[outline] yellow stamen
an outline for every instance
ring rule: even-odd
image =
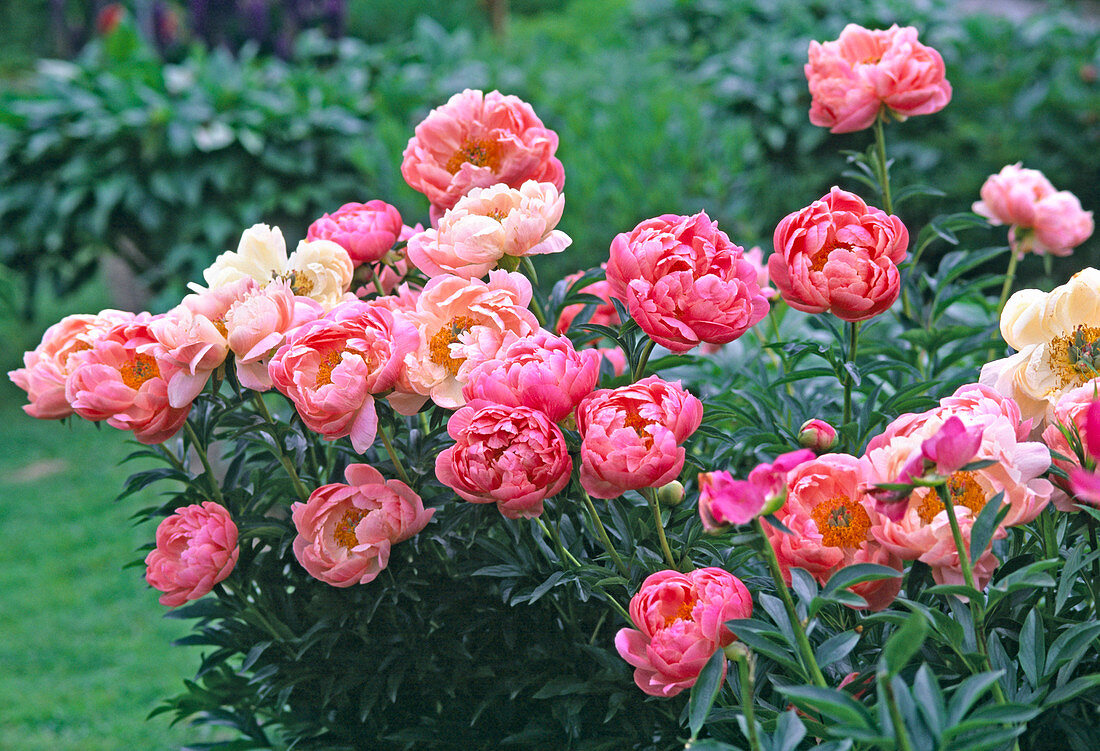
[[[356,527],[367,514],[366,510],[355,508],[351,508],[346,510],[334,530],[333,536],[336,542],[349,551],[359,544],[355,531]]]
[[[953,474],[948,478],[947,487],[953,504],[957,506],[963,506],[971,510],[972,516],[976,517],[984,506],[987,500],[985,493],[976,479],[973,472],[961,471]],[[944,510],[945,506],[936,492],[932,491],[927,494],[918,510],[918,515],[923,524],[929,524],[939,512]]]
[[[359,355],[366,359],[364,353],[349,347],[341,349],[332,350],[325,354],[318,366],[315,382],[315,388],[332,383],[332,371],[342,362],[344,353],[347,353]]]
[[[451,353],[450,345],[459,341],[459,335],[478,323],[475,318],[464,316],[460,316],[452,319],[435,333],[429,341],[429,352],[431,361],[442,366],[452,375],[456,375],[465,358],[454,358]]]
[[[452,174],[457,173],[465,162],[478,167],[489,167],[496,172],[499,168],[501,155],[499,142],[480,139],[472,139],[464,142],[462,146],[453,154],[445,166],[446,170]]]
[[[681,603],[676,612],[666,616],[664,625],[666,628],[678,621],[693,621],[692,611],[695,603],[694,599],[687,599]]]
[[[815,522],[821,535],[823,545],[841,548],[857,548],[868,539],[868,532],[871,526],[870,518],[865,508],[858,502],[846,496],[837,495],[824,502],[820,503],[811,510],[811,517]]]
[[[1054,337],[1049,344],[1049,368],[1059,381],[1055,391],[1082,385],[1100,374],[1100,327],[1080,325],[1072,332]]]
[[[149,380],[160,376],[159,367],[154,357],[147,354],[140,353],[135,355],[134,359],[123,365],[120,369],[123,382],[129,387],[135,390],[139,389],[142,384]]]
[[[309,277],[302,273],[297,271],[292,271],[284,277],[289,283],[291,291],[298,296],[308,297],[312,293],[314,286],[313,282]]]

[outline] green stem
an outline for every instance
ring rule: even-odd
[[[882,686],[894,731],[898,751],[914,751],[907,734],[900,711],[898,707],[891,679],[887,677],[882,682]]]
[[[1011,290],[1019,260],[1019,255],[1014,249],[1010,249],[1010,259],[1000,297],[997,311],[999,317],[1004,308]]]
[[[629,581],[630,577],[629,572],[612,543],[606,530],[588,493],[581,488],[581,494],[591,519],[596,528],[597,534],[620,574]]]
[[[641,490],[642,495],[646,498],[653,514],[655,526],[658,534],[659,541],[664,557],[670,568],[676,570],[676,566],[675,559],[670,549],[665,533],[659,505],[654,488],[648,487]]]
[[[844,391],[843,412],[841,425],[847,425],[851,418],[853,376],[846,367],[843,381]],[[858,338],[861,321],[845,323],[849,333],[847,357],[846,361],[855,366],[858,344]]]
[[[385,296],[384,288],[380,278],[373,264],[367,264],[371,274],[371,277],[379,296]]]
[[[556,530],[552,526],[548,526],[541,517],[535,517],[535,520],[547,536],[552,540],[562,562],[568,560],[573,566],[580,567],[580,563],[569,551],[565,549]]]
[[[407,485],[411,485],[409,477],[395,451],[390,438],[383,424],[379,422],[377,428],[377,433],[383,444],[401,480]]]
[[[278,458],[291,480],[297,494],[302,502],[307,502],[310,494],[301,481],[293,464],[287,455],[281,442],[278,438]],[[260,392],[254,392],[253,401],[262,417],[274,428],[275,424],[273,419],[264,402]]]
[[[745,717],[750,747],[750,751],[762,751],[754,716],[754,672],[750,656],[747,651],[735,653],[734,659],[738,666],[741,692],[742,711]]]
[[[892,204],[886,155],[885,139],[883,125],[884,118],[880,116],[875,119],[874,128],[878,174],[883,203],[883,210],[888,214],[894,214]]]
[[[787,613],[797,644],[803,666],[813,683],[820,687],[827,687],[827,684],[813,654],[813,650],[797,612],[788,587],[785,582],[773,547],[764,529],[762,520],[758,516],[752,523],[761,543],[765,561]]]
[[[224,505],[224,499],[221,492],[220,485],[214,474],[205,450],[189,421],[184,421],[184,427],[196,452],[199,457],[208,478],[213,498],[219,504]]]
[[[651,339],[646,343],[632,374],[632,380],[636,382],[641,379],[645,371],[645,367],[648,361],[650,355],[656,343]]]

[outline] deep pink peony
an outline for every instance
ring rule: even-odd
[[[871,127],[880,113],[888,113],[900,121],[914,115],[932,114],[944,108],[951,98],[952,90],[945,77],[945,67],[941,56],[936,50],[919,42],[915,28],[893,26],[886,30],[870,30],[849,23],[836,41],[821,43],[812,40],[809,47],[809,60],[804,69],[812,99],[809,120],[815,125],[828,128],[834,133],[852,132]]]
[[[227,510],[217,503],[208,501],[201,504],[178,508],[158,525],[156,532],[156,548],[146,556],[146,581],[154,588],[164,593],[158,600],[163,605],[174,607],[203,596],[231,573],[238,559],[238,530]]]
[[[10,379],[27,393],[29,401],[23,408],[28,415],[38,419],[60,419],[73,414],[73,409],[65,395],[65,382],[75,363],[72,359],[73,355],[89,348],[115,324],[130,320],[134,317],[132,313],[107,309],[95,315],[83,314],[67,316],[46,330],[39,345],[33,351],[25,352],[23,357],[24,367],[8,372]]]
[[[75,353],[70,362],[71,372],[66,381],[65,396],[77,414],[88,420],[106,422],[117,429],[133,431],[136,439],[145,444],[162,443],[176,433],[186,420],[190,407],[190,402],[178,407],[170,405],[168,384],[180,369],[169,360],[163,358],[164,349],[153,337],[149,327],[157,318],[142,312],[131,320],[114,325],[88,349]]]
[[[331,440],[349,436],[355,450],[363,454],[376,438],[377,418],[373,395],[391,389],[402,374],[404,357],[417,347],[419,336],[415,326],[402,316],[381,305],[362,302],[344,302],[322,318],[308,322],[289,333],[285,342],[270,360],[269,368],[270,378],[276,389],[292,400],[303,421],[310,429]]]
[[[1040,171],[1023,168],[1018,164],[1005,166],[1000,172],[989,177],[981,187],[981,200],[973,204],[973,210],[996,225],[1010,225],[1009,242],[1013,250],[1021,254],[1028,252],[1065,256],[1091,236],[1094,226],[1092,213],[1083,210],[1077,197],[1067,191],[1058,191]]]
[[[517,189],[527,180],[551,183],[560,191],[564,184],[564,171],[561,163],[554,155],[558,145],[557,133],[546,128],[530,106],[515,96],[467,89],[452,96],[446,104],[431,111],[426,119],[418,125],[403,154],[401,172],[407,183],[414,189],[426,195],[431,204],[433,220],[437,220],[473,188],[486,187],[501,183]]]
[[[1083,499],[1094,505],[1100,506],[1100,497],[1095,496],[1093,484],[1087,484],[1089,472],[1083,468],[1082,459],[1086,461],[1100,459],[1100,409],[1100,379],[1094,379],[1088,383],[1064,393],[1055,406],[1053,421],[1042,431],[1042,439],[1051,451],[1052,465],[1068,474],[1070,479],[1064,479],[1052,473],[1050,478],[1055,486],[1051,499],[1056,508],[1064,512],[1074,512],[1078,510],[1077,501]],[[1080,452],[1067,439],[1064,430],[1080,438]],[[1093,425],[1088,424],[1090,419],[1094,420]],[[1075,477],[1077,481],[1077,487],[1073,482]]]
[[[897,217],[867,205],[856,195],[833,186],[829,194],[809,206],[785,217],[776,228],[773,238],[775,249],[768,262],[770,277],[784,299],[795,309],[811,313],[830,311],[838,317],[850,322],[866,320],[885,311],[896,299],[900,290],[900,278],[896,265],[905,259],[909,237],[907,229]]]
[[[630,602],[629,611],[634,628],[623,628],[615,636],[615,646],[621,657],[635,668],[634,679],[639,688],[648,695],[670,697],[694,685],[701,670],[716,650],[732,643],[736,637],[724,624],[730,620],[751,617],[752,601],[748,590],[740,580],[724,570],[711,567],[684,573],[666,570],[650,575]]]
[[[569,482],[572,466],[564,436],[559,428],[542,412],[523,406],[505,406],[482,401],[472,401],[452,415],[448,422],[448,434],[457,442],[436,457],[436,474],[438,479],[465,500],[476,503],[496,503],[501,513],[509,519],[538,517],[542,512],[544,500],[560,492]]]
[[[507,406],[526,406],[543,412],[554,422],[560,422],[573,412],[579,402],[593,391],[599,378],[600,353],[592,349],[576,351],[568,338],[556,336],[541,329],[521,339],[510,335],[495,357],[482,363],[470,371],[468,383],[462,389],[467,402],[479,399]]]
[[[701,425],[703,407],[699,400],[681,387],[679,382],[668,383],[655,375],[628,386],[595,391],[581,402],[576,413],[577,428],[582,438],[580,481],[586,491],[596,498],[614,498],[629,490],[661,486],[676,479],[682,470],[686,454],[681,444]]]
[[[791,582],[790,568],[803,568],[823,586],[840,568],[857,563],[875,563],[902,570],[901,559],[881,546],[871,535],[872,526],[880,517],[865,491],[867,480],[867,465],[856,457],[844,454],[828,454],[798,465],[789,475],[787,500],[775,516],[794,534],[789,535],[766,524],[765,531],[774,548],[785,580]],[[851,590],[864,598],[871,610],[881,610],[892,602],[900,590],[901,576],[858,584]]]
[[[767,499],[763,491],[758,485],[747,480],[736,480],[728,471],[713,471],[706,473],[700,473],[698,478],[700,487],[698,507],[703,526],[709,532],[719,532],[731,525],[739,525],[747,523],[761,514],[765,506]]]
[[[743,249],[732,242],[704,212],[692,216],[664,215],[643,221],[631,232],[617,235],[612,242],[606,272],[612,295],[623,302],[636,322],[654,341],[674,352],[685,352],[702,343],[722,344],[735,340],[767,314],[769,306],[758,285],[756,268],[743,257]]]
[[[306,240],[311,241],[320,239],[333,241],[346,250],[355,266],[379,261],[397,242],[404,226],[398,209],[383,201],[376,199],[363,203],[346,203],[331,215],[327,213],[312,223],[307,231]]]
[[[306,502],[292,504],[292,519],[298,533],[293,545],[295,557],[311,576],[336,587],[346,587],[370,582],[387,566],[392,546],[419,533],[434,515],[434,509],[425,509],[419,496],[400,480],[385,480],[381,473],[367,464],[350,464],[345,471],[346,483],[329,484],[314,490]]]

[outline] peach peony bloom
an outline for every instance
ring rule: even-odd
[[[867,480],[867,467],[860,459],[846,454],[827,454],[796,466],[789,474],[787,500],[775,516],[794,534],[790,535],[766,524],[764,529],[776,553],[785,581],[791,583],[791,567],[803,568],[823,586],[839,569],[852,564],[871,562],[902,570],[902,561],[878,544],[871,535],[872,526],[881,518],[864,490]],[[851,590],[865,599],[870,610],[881,610],[892,602],[900,590],[901,576],[858,584]]]
[[[1068,255],[1092,234],[1094,227],[1092,212],[1084,212],[1077,197],[1067,191],[1057,191],[1045,176],[1037,170],[1023,168],[1018,164],[1005,166],[998,174],[990,176],[981,187],[981,201],[973,203],[973,211],[985,217],[994,225],[1010,224],[1009,242],[1013,250],[1020,254],[1030,251],[1037,254]]]
[[[331,215],[327,213],[312,223],[307,231],[306,241],[328,240],[336,243],[346,250],[354,266],[366,263],[374,263],[382,259],[398,241],[404,226],[398,209],[383,201],[377,199],[362,203],[346,203]]]
[[[612,242],[607,267],[607,279],[613,296],[622,301],[635,321],[654,341],[674,352],[685,352],[702,343],[723,344],[737,339],[767,314],[769,306],[757,283],[757,272],[743,257],[743,249],[733,243],[704,212],[691,216],[664,215],[643,221],[631,232],[617,235]]]
[[[361,302],[345,302],[321,318],[307,322],[290,332],[268,365],[270,378],[276,389],[291,399],[306,426],[330,441],[349,435],[354,450],[362,454],[372,445],[376,436],[377,418],[373,395],[391,389],[400,377],[405,355],[415,349],[419,341],[418,331],[409,321],[382,306]]]
[[[560,220],[564,206],[564,197],[553,184],[527,181],[518,189],[499,184],[488,188],[474,188],[442,216],[437,229],[429,229],[410,238],[408,245],[408,258],[429,277],[452,274],[466,278],[481,278],[505,256],[516,258],[531,255],[557,253],[569,246],[572,241],[566,234],[554,228]]]
[[[836,41],[821,43],[812,40],[809,47],[809,60],[804,69],[812,98],[809,121],[834,133],[853,132],[871,127],[881,112],[901,121],[912,115],[932,114],[944,108],[951,98],[952,90],[945,77],[945,67],[941,56],[936,50],[918,42],[916,28],[893,26],[886,30],[870,30],[849,23]]]
[[[67,316],[46,330],[39,345],[33,351],[25,352],[23,357],[24,367],[8,372],[9,378],[28,394],[29,402],[23,408],[28,415],[38,419],[61,419],[74,413],[65,395],[65,382],[75,364],[70,360],[74,354],[88,349],[114,325],[134,319],[132,313],[108,309],[95,315],[83,314]]]
[[[1066,391],[1054,406],[1052,422],[1042,431],[1042,439],[1051,451],[1053,466],[1069,474],[1083,468],[1083,460],[1100,458],[1100,425],[1089,426],[1089,419],[1100,417],[1100,411],[1093,406],[1100,397],[1100,379],[1094,379],[1079,387]],[[1073,512],[1078,510],[1077,501],[1071,482],[1051,473],[1051,479],[1055,487],[1051,499],[1054,506],[1062,512]],[[1080,440],[1080,444],[1071,445],[1064,431]],[[1090,498],[1088,502],[1099,505]]]
[[[440,482],[454,490],[461,498],[474,503],[496,503],[501,514],[510,519],[539,517],[543,510],[543,500],[560,492],[568,483],[573,468],[562,431],[543,412],[524,406],[505,406],[483,401],[472,401],[452,415],[448,422],[448,434],[457,442],[436,457],[436,475]]]
[[[701,425],[703,407],[700,401],[681,387],[679,381],[670,383],[653,375],[628,386],[595,391],[581,402],[576,411],[577,430],[582,437],[580,483],[589,494],[598,498],[614,498],[630,490],[661,486],[678,478],[687,455],[681,444]]]
[[[834,186],[826,196],[807,207],[785,217],[776,228],[774,235],[775,252],[769,258],[768,266],[771,278],[784,300],[795,309],[811,313],[831,312],[843,320],[851,322],[865,320],[884,312],[896,299],[900,290],[900,278],[896,265],[905,259],[909,237],[907,229],[897,217],[867,205],[857,196]]]
[[[176,433],[187,419],[190,403],[175,408],[169,402],[168,384],[180,369],[170,361],[163,358],[164,349],[151,334],[150,326],[157,318],[142,312],[129,321],[116,324],[93,343],[91,348],[75,353],[69,363],[71,371],[66,381],[65,396],[75,412],[83,418],[94,421],[104,420],[116,429],[133,431],[136,439],[145,444],[162,443]]]
[[[405,358],[407,379],[397,385],[397,393],[390,398],[391,405],[403,414],[414,414],[429,396],[437,405],[450,409],[464,405],[462,387],[467,381],[471,370],[479,364],[496,356],[508,332],[521,337],[538,330],[538,321],[527,308],[532,296],[531,283],[521,274],[495,270],[489,273],[489,281],[469,280],[450,275],[440,276],[430,280],[417,300],[416,310],[409,316],[420,332],[420,346]]]
[[[367,464],[350,464],[345,470],[346,483],[332,483],[314,490],[305,503],[293,503],[292,519],[298,534],[293,544],[293,554],[311,576],[336,587],[370,583],[387,566],[392,546],[418,534],[432,518],[435,509],[425,509],[419,496],[406,484],[397,480],[385,480],[381,473]]]
[[[737,638],[725,625],[725,621],[751,617],[752,601],[748,590],[738,578],[719,568],[709,567],[685,573],[667,570],[650,575],[630,602],[629,611],[634,628],[623,628],[615,636],[615,646],[620,656],[635,668],[634,677],[636,684],[645,693],[654,696],[671,697],[694,685],[702,669],[715,651],[732,643]]]
[[[325,313],[322,306],[309,298],[294,295],[287,281],[279,281],[262,288],[258,287],[250,290],[238,301],[232,304],[225,315],[226,339],[229,347],[236,357],[236,371],[241,384],[248,388],[259,391],[269,390],[272,384],[268,369],[270,358],[283,343],[286,333],[309,321],[319,318]]]
[[[224,335],[224,321],[220,330],[216,322],[201,314],[196,313],[188,306],[181,304],[150,324],[150,333],[163,347],[162,359],[168,361],[177,368],[168,385],[169,403],[174,407],[182,407],[191,403],[202,390],[213,371],[224,363],[229,351],[228,344]]]
[[[517,188],[528,180],[552,183],[559,191],[564,185],[564,171],[560,161],[554,155],[558,145],[558,136],[553,131],[545,128],[530,106],[515,96],[468,89],[451,97],[445,105],[432,110],[426,119],[418,125],[403,154],[401,172],[406,181],[413,189],[425,194],[431,203],[433,222],[474,188],[503,184]]]
[[[160,604],[170,607],[176,607],[190,600],[198,599],[208,593],[214,585],[229,577],[238,559],[238,530],[228,511],[216,502],[206,501],[201,504],[178,508],[158,525],[156,532],[156,548],[146,556],[146,580],[150,586],[164,593],[159,599]]]
[[[543,412],[552,422],[560,422],[573,412],[579,402],[594,389],[599,378],[600,354],[592,349],[577,352],[568,338],[555,336],[549,332],[540,329],[527,337],[519,338],[509,334],[497,355],[472,369],[467,383],[463,388],[463,395],[467,402],[479,399],[507,406],[526,406]]]
[[[988,363],[982,367],[980,381],[1017,402],[1024,418],[1034,419],[1038,429],[1052,418],[1055,405],[1064,393],[1086,383],[1100,373],[1100,270],[1087,268],[1075,274],[1067,283],[1047,293],[1032,289],[1019,290],[1008,299],[1000,319],[1000,329],[1003,339],[1018,352],[1008,357]]]

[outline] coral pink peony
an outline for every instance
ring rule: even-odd
[[[452,274],[466,278],[481,278],[507,256],[515,259],[529,255],[558,253],[573,242],[565,233],[555,229],[564,209],[564,197],[553,184],[528,181],[517,189],[501,184],[486,188],[474,188],[441,218],[436,229],[429,229],[410,238],[408,244],[408,258],[429,277]]]
[[[795,309],[811,313],[830,311],[838,317],[850,322],[866,320],[885,311],[896,299],[900,290],[900,278],[896,265],[905,259],[909,232],[897,217],[867,205],[856,195],[833,186],[829,194],[809,206],[785,217],[776,228],[774,235],[775,250],[768,263],[771,278],[783,298]]]
[[[23,357],[24,367],[8,372],[9,378],[20,388],[27,392],[29,401],[23,408],[27,414],[38,419],[60,419],[73,414],[73,409],[65,395],[65,382],[75,364],[71,360],[73,355],[89,348],[115,324],[133,319],[133,313],[107,309],[96,315],[82,314],[68,316],[48,328],[39,344],[33,351],[25,352]]]
[[[703,212],[692,216],[664,215],[643,221],[632,232],[617,235],[611,245],[606,275],[612,295],[623,302],[639,326],[656,342],[674,352],[685,352],[702,343],[723,344],[737,339],[766,315],[770,306],[758,287],[756,270],[743,256],[743,249],[733,244]]]
[[[310,225],[306,235],[307,242],[322,239],[334,242],[346,251],[355,266],[380,261],[399,239],[404,225],[399,211],[393,206],[383,201],[375,199],[364,203],[346,203],[332,214],[325,214]]]
[[[774,548],[785,580],[791,582],[790,568],[803,568],[821,584],[825,584],[831,576],[845,566],[869,562],[889,566],[901,571],[901,560],[882,547],[871,535],[872,527],[879,517],[864,489],[867,482],[867,467],[860,459],[844,454],[827,454],[797,466],[789,473],[787,500],[775,516],[794,534],[787,534],[766,524],[765,531]],[[858,584],[851,590],[865,599],[870,610],[880,610],[888,606],[899,593],[901,576]]]
[[[724,570],[711,567],[692,571],[687,574],[666,570],[650,575],[630,602],[629,611],[634,628],[623,628],[615,636],[615,646],[621,657],[635,668],[634,679],[639,688],[648,695],[670,697],[694,685],[701,670],[716,650],[732,643],[736,637],[724,624],[730,620],[751,617],[752,601],[748,590],[740,580]]]
[[[539,517],[543,510],[543,500],[560,492],[569,482],[572,464],[562,432],[544,413],[524,406],[504,406],[482,401],[473,401],[452,415],[448,423],[448,434],[457,442],[436,457],[436,474],[438,479],[465,500],[476,503],[495,503],[502,514],[510,519]]]
[[[1082,485],[1087,479],[1088,471],[1083,468],[1090,458],[1094,461],[1100,457],[1100,400],[1100,379],[1094,379],[1088,383],[1064,393],[1055,406],[1053,422],[1042,431],[1042,439],[1051,451],[1052,465],[1069,475],[1068,481],[1052,473],[1051,479],[1055,486],[1051,501],[1062,512],[1073,512],[1079,510],[1072,495],[1078,495],[1094,505],[1100,505],[1100,498],[1094,500],[1090,492],[1083,495],[1079,491],[1091,489]],[[1067,431],[1074,442],[1072,446],[1066,435]],[[1079,487],[1075,487],[1073,480],[1076,476]]]
[[[208,501],[201,504],[178,508],[158,525],[156,532],[156,548],[146,556],[146,581],[154,588],[165,593],[158,600],[163,605],[174,607],[203,596],[231,573],[238,559],[238,530],[227,510],[219,504]]]
[[[507,406],[526,406],[543,412],[554,422],[559,422],[571,414],[582,399],[594,390],[599,377],[600,353],[591,349],[577,352],[569,339],[540,330],[521,339],[510,335],[494,358],[487,360],[471,370],[467,384],[463,388],[464,398],[468,401],[479,399]]]
[[[681,444],[701,425],[703,408],[700,401],[681,387],[679,382],[669,383],[654,375],[628,386],[595,391],[582,401],[576,412],[577,427],[582,439],[580,481],[586,492],[598,498],[614,498],[629,490],[661,486],[678,478],[687,454]]]
[[[426,195],[432,206],[433,220],[452,207],[473,188],[487,187],[500,183],[517,188],[528,180],[552,183],[559,191],[564,185],[564,171],[560,161],[554,155],[558,145],[558,136],[553,131],[545,128],[530,106],[515,96],[468,89],[451,97],[445,105],[432,110],[426,119],[418,125],[403,154],[401,172],[407,183],[414,189]]]
[[[303,421],[311,429],[331,441],[349,435],[354,449],[361,454],[371,446],[376,436],[377,418],[373,395],[391,389],[402,374],[404,357],[416,348],[419,338],[416,328],[402,316],[381,305],[359,302],[345,302],[321,318],[306,323],[290,332],[268,365],[270,378],[276,389],[291,399]]]
[[[180,369],[169,360],[163,358],[164,349],[151,334],[150,326],[157,318],[143,312],[131,320],[114,325],[92,344],[91,348],[75,353],[69,363],[71,371],[66,381],[65,396],[75,412],[83,418],[94,421],[106,420],[109,425],[118,429],[133,431],[138,442],[148,444],[162,443],[176,433],[183,425],[190,409],[190,402],[175,408],[170,404],[168,385]]]
[[[213,371],[224,363],[229,351],[228,345],[223,333],[224,322],[220,330],[217,323],[201,314],[193,312],[189,306],[181,304],[150,324],[150,332],[164,348],[161,358],[178,368],[168,383],[169,402],[174,407],[180,407],[190,404],[201,391]]]
[[[417,300],[416,310],[408,314],[420,332],[419,348],[405,358],[407,378],[397,385],[397,393],[390,398],[391,405],[403,414],[414,414],[429,396],[438,406],[453,409],[465,403],[462,390],[471,370],[479,364],[496,356],[508,333],[523,337],[539,329],[537,319],[527,308],[532,296],[531,283],[521,274],[495,270],[490,273],[488,282],[445,275],[430,280]]]
[[[1009,242],[1013,250],[1021,254],[1030,251],[1040,255],[1046,254],[1065,256],[1091,236],[1094,226],[1092,213],[1083,210],[1077,197],[1067,191],[1057,191],[1045,176],[1037,170],[1023,168],[1018,164],[1005,166],[998,174],[990,176],[980,188],[981,200],[973,204],[973,210],[996,225],[1010,225]]]
[[[812,99],[809,117],[814,125],[829,128],[832,133],[854,132],[872,126],[881,112],[901,121],[912,115],[932,114],[944,108],[951,98],[952,90],[946,79],[943,59],[936,50],[920,43],[915,28],[893,26],[886,30],[870,30],[849,23],[836,41],[821,43],[812,40],[809,47],[809,61],[804,67]]]
[[[406,484],[397,480],[385,480],[381,473],[367,464],[351,464],[345,470],[346,483],[328,484],[313,491],[306,502],[292,504],[292,519],[298,534],[293,544],[294,555],[310,575],[332,586],[344,587],[371,582],[387,566],[393,545],[408,539],[422,531],[434,514],[434,509],[425,509],[419,496]]]

